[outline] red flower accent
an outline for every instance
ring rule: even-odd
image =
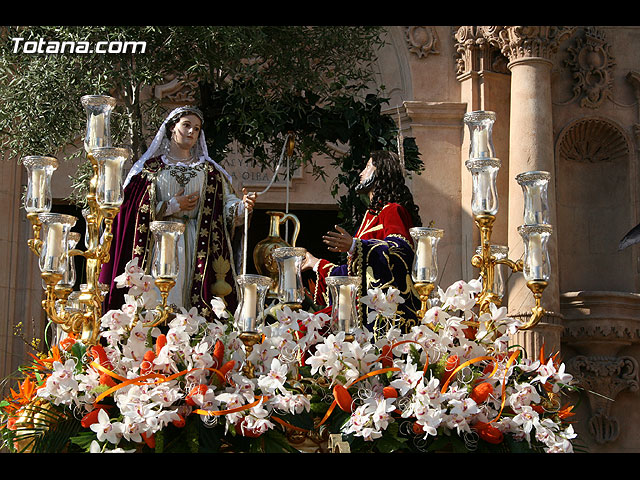
[[[192,397],[198,394],[202,395],[206,394],[207,390],[207,385],[203,384],[198,384],[191,389],[186,398],[186,403],[191,406],[196,406],[196,404]]]
[[[504,435],[497,428],[492,425],[488,423],[482,422],[477,422],[473,427],[478,433],[481,438],[485,441],[492,444],[499,444],[504,440]]]
[[[395,388],[390,386],[387,386],[383,388],[383,395],[385,399],[392,398],[396,398],[398,397],[398,393],[396,389]]]
[[[493,392],[494,388],[489,382],[482,382],[474,387],[472,391],[470,396],[472,400],[473,400],[478,404],[484,403],[492,392]]]
[[[161,349],[166,345],[167,341],[166,335],[164,334],[160,334],[156,340],[155,351],[157,357],[160,353]]]
[[[90,426],[98,421],[98,415],[101,410],[105,410],[108,408],[103,405],[99,405],[90,412],[85,415],[81,420],[81,426],[84,428],[89,428]]]
[[[385,345],[382,347],[380,359],[383,368],[389,368],[393,366],[393,360],[392,349],[390,345]]]
[[[341,409],[346,412],[352,412],[353,408],[352,403],[352,398],[350,394],[344,386],[338,384],[333,387],[333,392],[336,402]]]
[[[441,381],[444,385],[449,379],[453,373],[455,369],[459,366],[459,359],[457,355],[452,355],[447,358],[445,365],[444,372]]]
[[[215,366],[217,367],[222,365],[223,358],[225,349],[224,345],[221,340],[217,340],[213,351],[213,357],[216,361]]]

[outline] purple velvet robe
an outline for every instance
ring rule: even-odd
[[[211,306],[211,302],[214,292],[229,290],[228,294],[223,297],[229,310],[234,313],[238,301],[235,282],[235,266],[233,258],[231,242],[231,226],[225,225],[223,182],[228,180],[211,164],[206,164],[207,172],[201,195],[201,200],[194,275],[191,279],[190,296],[181,307],[188,309],[195,306],[201,315],[211,320],[217,319]],[[109,290],[105,297],[104,311],[121,308],[127,289],[117,288],[113,280],[124,271],[125,265],[136,256],[139,260],[138,264],[150,273],[153,236],[148,225],[155,220],[156,204],[154,179],[165,163],[157,157],[148,160],[139,174],[133,177],[125,189],[123,205],[113,224],[113,239],[110,252],[110,261],[101,269],[100,282],[109,285]],[[219,289],[214,291],[214,285]]]

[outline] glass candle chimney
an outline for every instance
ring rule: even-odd
[[[264,320],[264,304],[266,296],[272,281],[270,277],[252,274],[245,274],[238,276],[236,281],[240,295],[240,301],[238,305],[234,316],[235,326],[237,331],[242,332],[257,333]]]
[[[153,277],[157,279],[176,279],[179,272],[178,245],[178,237],[184,233],[184,224],[179,222],[167,221],[155,221],[150,223],[150,229],[154,236],[154,244],[152,266],[151,272]]]
[[[76,271],[75,267],[74,258],[66,254],[65,258],[66,264],[65,271],[62,278],[59,282],[60,285],[67,288],[73,288],[75,284],[76,280]],[[76,248],[81,236],[79,232],[69,232],[67,239],[67,252]]]
[[[126,148],[110,147],[97,147],[91,150],[91,154],[98,165],[98,177],[96,193],[96,200],[101,207],[120,207],[123,200],[123,168],[125,161],[129,159],[131,154],[130,150]]]
[[[508,266],[503,264],[495,264],[494,269],[493,284],[488,286],[501,300],[505,294],[509,271],[510,271]],[[508,247],[501,245],[490,245],[490,254],[496,261],[503,260],[508,258]],[[480,256],[482,255],[482,247],[478,246],[475,253]]]
[[[550,173],[545,171],[531,171],[522,173],[516,176],[516,180],[521,186],[523,190],[524,200],[524,211],[523,215],[524,219],[523,223],[527,225],[546,224],[550,223],[547,191],[550,177]]]
[[[28,182],[24,205],[25,209],[28,213],[45,213],[50,212],[52,204],[51,183],[51,179],[53,172],[58,168],[58,161],[54,157],[44,156],[28,156],[23,158],[23,163],[28,173]]]
[[[88,153],[95,148],[102,147],[111,147],[111,114],[116,104],[115,98],[109,96],[99,95],[87,95],[80,98],[81,102],[86,112],[87,121],[86,122],[86,130],[84,144],[85,151]]]
[[[497,174],[502,163],[496,159],[487,159],[483,160],[475,159],[471,159],[464,163],[472,175],[472,196],[471,207],[473,215],[496,215],[498,209],[499,203],[496,184]]]
[[[549,225],[523,225],[517,228],[523,240],[524,248],[523,273],[526,281],[548,281],[551,273],[551,268],[548,250],[548,240],[552,232],[552,227]]]
[[[440,240],[444,234],[444,230],[436,228],[422,227],[414,227],[410,229],[410,234],[414,242],[415,252],[412,268],[412,278],[415,283],[436,283],[438,272],[437,251],[437,247]]]
[[[337,332],[344,332],[347,334],[352,334],[354,329],[358,324],[357,301],[359,287],[361,283],[360,277],[350,276],[328,276],[326,281],[329,291],[332,304],[331,315],[331,330]]]
[[[469,130],[470,138],[469,159],[487,159],[496,157],[492,139],[492,130],[496,117],[495,112],[487,111],[473,111],[464,115],[464,121]]]
[[[67,263],[68,245],[68,236],[71,229],[77,221],[76,217],[69,215],[53,213],[42,213],[37,216],[42,223],[44,240],[40,254],[39,265],[41,272],[64,275]]]
[[[279,302],[293,304],[301,304],[304,298],[304,291],[301,273],[301,266],[305,258],[306,253],[306,249],[298,247],[280,247],[273,250],[273,257],[277,262],[279,274],[278,294]]]

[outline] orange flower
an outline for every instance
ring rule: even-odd
[[[115,386],[116,384],[115,380],[109,375],[106,373],[101,373],[99,379],[99,384],[108,386],[110,388]]]
[[[152,350],[148,350],[143,356],[143,360],[140,367],[141,371],[141,374],[145,375],[151,373],[154,365],[153,362],[156,357],[156,353]]]
[[[155,434],[150,434],[150,435],[145,432],[144,431],[141,435],[143,439],[149,448],[154,449],[156,444],[155,438]]]
[[[164,334],[160,334],[156,340],[156,350],[155,352],[157,357],[160,353],[161,349],[165,346],[167,342],[166,335]]]
[[[447,358],[445,365],[444,372],[441,381],[443,385],[447,382],[453,373],[455,369],[459,366],[459,357],[456,355],[452,355]]]
[[[481,438],[485,441],[492,444],[498,444],[502,442],[505,436],[495,427],[489,423],[481,422],[477,422],[473,427],[478,433]]]
[[[198,384],[192,388],[185,399],[187,404],[191,406],[196,406],[196,404],[192,397],[198,394],[202,395],[206,394],[208,388],[207,385],[203,384]]]
[[[488,382],[482,382],[475,386],[472,391],[470,396],[472,400],[473,400],[478,404],[485,402],[489,396],[493,391],[493,386]]]
[[[59,343],[60,347],[65,351],[68,351],[76,342],[75,338],[70,337],[66,337]]]
[[[333,387],[333,392],[336,402],[341,409],[346,412],[352,412],[353,408],[352,404],[353,400],[350,394],[344,386],[338,384]]]
[[[416,422],[414,422],[412,426],[412,431],[413,429],[414,434],[419,435],[424,433],[424,431],[423,426]]]
[[[181,428],[185,426],[186,422],[183,416],[179,414],[177,414],[179,417],[179,419],[172,421],[172,424],[177,428]]]
[[[384,369],[385,368],[389,368],[393,366],[393,360],[392,349],[390,345],[383,345],[381,353],[380,358],[379,358]]]
[[[563,420],[572,416],[576,415],[576,413],[572,411],[574,409],[575,405],[565,405],[558,413],[559,417]]]
[[[222,364],[225,348],[223,343],[219,340],[217,340],[213,351],[213,357],[216,361],[215,366],[221,366]]]
[[[110,362],[104,349],[101,345],[93,345],[89,351],[89,355],[102,366],[107,369],[111,370],[113,368]]]
[[[395,388],[390,386],[387,386],[383,388],[383,395],[385,399],[392,398],[396,398],[398,397],[398,393],[396,389]]]
[[[219,368],[217,372],[218,376],[222,382],[226,381],[226,377],[229,371],[232,370],[235,365],[235,361],[233,360],[229,360],[231,361],[226,362],[223,366]]]
[[[85,415],[81,420],[81,424],[83,428],[89,428],[90,426],[98,421],[98,415],[101,409],[106,411],[107,407],[103,405],[99,405],[101,406],[96,406],[96,408],[90,412]]]

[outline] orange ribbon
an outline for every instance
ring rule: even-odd
[[[108,396],[114,392],[126,386],[134,384],[137,385],[150,385],[164,383],[194,371],[205,370],[214,372],[224,379],[224,375],[219,370],[212,368],[196,368],[175,373],[169,376],[167,376],[157,373],[152,373],[131,379],[127,379],[109,370],[97,363],[91,362],[89,365],[122,382],[110,388],[99,395],[95,401],[97,402]],[[143,381],[154,377],[159,379],[149,383]]]
[[[193,411],[193,413],[202,414],[200,415],[217,416],[224,415],[238,412],[250,409],[258,405],[269,397],[261,396],[256,398],[257,400],[251,403],[242,406],[224,410],[212,411],[197,409]]]
[[[501,401],[501,407],[499,412],[497,416],[488,423],[491,423],[498,420],[500,418],[506,402],[506,376],[508,371],[510,367],[515,361],[515,360],[520,353],[520,349],[515,349],[508,360],[506,365],[505,372],[502,384]]]

